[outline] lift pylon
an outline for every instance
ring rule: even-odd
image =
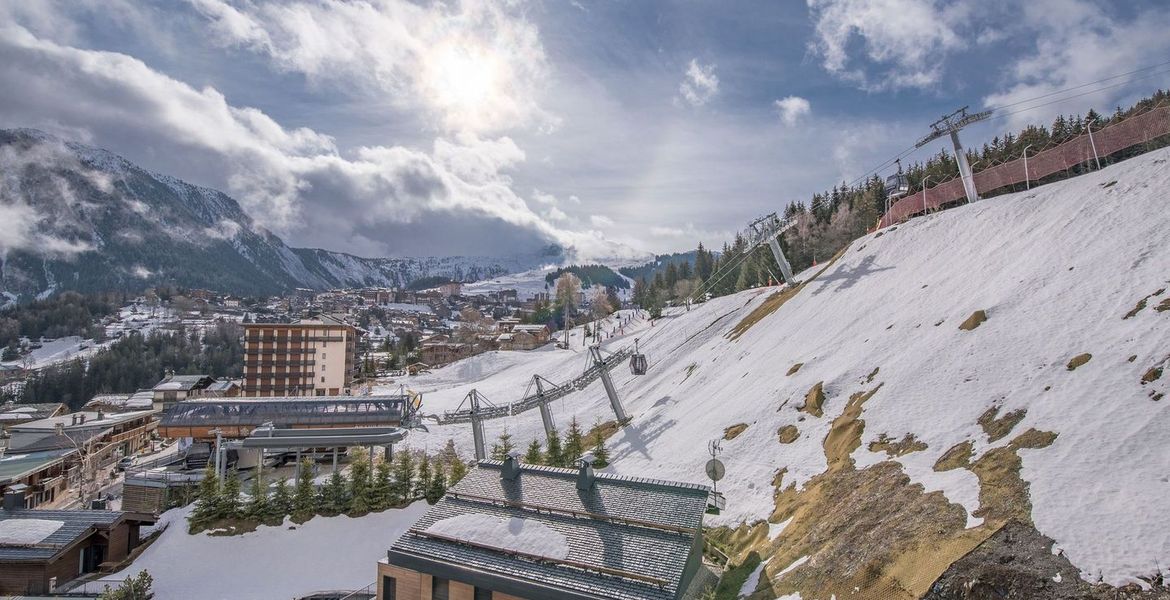
[[[965,106],[948,115],[944,116],[931,125],[932,132],[916,143],[915,148],[918,148],[945,135],[950,135],[959,168],[964,190],[969,203],[979,201],[978,193],[973,178],[973,173],[964,150],[959,139],[958,132],[968,125],[988,118],[993,114],[991,110],[973,114],[966,113],[969,106]]]
[[[594,363],[598,368],[600,377],[606,392],[610,400],[612,408],[619,423],[623,423],[627,421],[627,416],[619,398],[611,378],[599,345],[594,345],[590,347],[590,353]]]
[[[538,399],[538,406],[541,416],[542,421],[546,434],[546,438],[551,437],[556,430],[555,426],[549,405],[549,397],[546,395],[543,383],[547,380],[539,375],[533,375],[533,381]]]
[[[478,462],[486,459],[486,454],[485,437],[483,426],[483,404],[494,407],[494,405],[484,397],[478,393],[477,389],[472,389],[460,404],[457,410],[462,409],[465,404],[468,405],[473,434],[474,447],[476,460]]]
[[[751,222],[748,226],[748,244],[743,254],[749,253],[764,242],[769,245],[777,264],[786,283],[790,285],[795,284],[791,266],[783,252],[778,240],[779,236],[796,224],[795,219],[780,219],[776,213],[770,213]]]

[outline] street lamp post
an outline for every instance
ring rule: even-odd
[[[1031,143],[1024,148],[1023,152],[1023,156],[1025,176],[1026,190],[1030,190],[1030,177],[1028,169],[1028,162],[1027,151],[1032,147]]]

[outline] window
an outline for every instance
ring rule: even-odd
[[[322,360],[325,360],[327,357],[326,353],[323,352],[322,355]]]
[[[475,587],[473,600],[492,600],[492,592],[491,590],[479,587]]]
[[[325,381],[325,376],[321,376],[321,383],[324,383]]]
[[[382,600],[396,600],[396,578],[389,576],[382,576]]]
[[[432,600],[449,600],[449,580],[436,577],[432,577]]]

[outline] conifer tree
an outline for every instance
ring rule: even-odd
[[[549,466],[560,467],[565,466],[564,455],[564,450],[562,446],[559,434],[555,428],[548,433],[547,448],[545,455],[545,464]]]
[[[381,511],[390,508],[393,503],[393,488],[391,472],[391,465],[389,461],[383,460],[376,465],[375,472],[371,486],[372,496],[370,504],[370,509],[374,511]]]
[[[288,484],[287,479],[282,477],[275,483],[272,497],[268,504],[268,511],[264,518],[264,521],[271,524],[278,524],[283,522],[285,516],[289,515],[292,510],[292,498]]]
[[[400,505],[406,504],[413,500],[411,494],[413,487],[412,483],[415,469],[413,458],[409,449],[404,449],[398,453],[394,468],[393,505]]]
[[[196,505],[189,518],[189,531],[196,532],[219,517],[220,503],[221,485],[215,472],[213,463],[209,461],[205,469],[198,488]]]
[[[493,445],[490,455],[492,460],[503,461],[515,448],[511,435],[506,428],[500,435],[497,443]]]
[[[453,486],[463,479],[468,472],[468,468],[466,463],[456,455],[453,461],[449,465],[450,471],[447,482],[449,486]]]
[[[232,519],[241,517],[243,513],[240,502],[240,498],[241,484],[237,470],[233,468],[228,473],[222,486],[220,506],[220,518],[227,518]]]
[[[269,511],[269,503],[268,492],[261,474],[257,473],[256,477],[252,478],[249,494],[249,500],[243,512],[244,518],[258,523],[264,521]]]
[[[563,466],[572,466],[580,459],[584,452],[584,443],[583,434],[580,428],[576,417],[573,417],[568,430],[566,434],[564,451]]]
[[[358,516],[368,513],[370,509],[369,501],[370,475],[369,466],[364,451],[353,457],[352,466],[350,470],[349,509],[349,514]]]
[[[593,435],[593,447],[592,452],[594,457],[593,466],[596,468],[603,468],[608,466],[610,457],[609,452],[605,445],[605,440],[599,428],[595,428]]]
[[[529,445],[523,459],[523,463],[538,465],[543,463],[543,457],[539,440],[533,439]]]
[[[318,495],[318,508],[321,513],[328,516],[335,516],[342,513],[348,506],[347,482],[340,469],[333,471],[327,483],[321,489]]]
[[[441,465],[436,465],[430,480],[428,483],[425,496],[428,503],[433,505],[440,500],[445,493],[447,486],[445,473]]]
[[[298,468],[298,477],[293,498],[293,505],[291,513],[295,521],[302,523],[311,518],[316,511],[312,467],[308,459],[303,459]]]
[[[431,471],[430,460],[427,454],[423,452],[418,463],[417,476],[412,494],[412,497],[416,498],[425,497],[427,492],[427,487],[430,483],[431,475]]]

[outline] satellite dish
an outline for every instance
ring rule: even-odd
[[[705,467],[706,473],[711,480],[716,482],[722,479],[725,474],[725,466],[720,460],[713,458],[708,461],[707,462]]]

